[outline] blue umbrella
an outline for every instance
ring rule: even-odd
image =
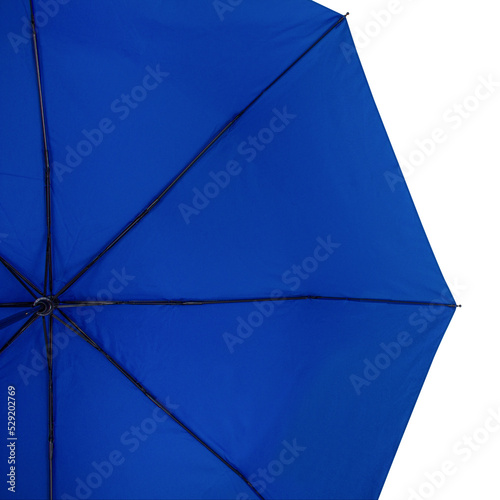
[[[6,1],[0,19],[2,38],[0,210],[0,367],[4,444],[2,499],[377,499],[433,358],[457,306],[443,278],[418,217],[358,59],[345,16],[306,0],[137,1],[88,3],[82,0]]]

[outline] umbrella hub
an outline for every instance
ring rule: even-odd
[[[47,316],[53,313],[55,308],[55,304],[53,298],[49,297],[40,297],[34,302],[33,307],[38,308],[37,314],[40,316]]]

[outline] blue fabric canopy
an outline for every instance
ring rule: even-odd
[[[14,0],[4,3],[0,18],[2,71],[0,109],[0,367],[4,451],[0,499],[299,499],[358,500],[378,497],[440,341],[457,307],[431,250],[375,104],[353,43],[345,17],[309,0],[191,0],[104,2],[77,0]]]

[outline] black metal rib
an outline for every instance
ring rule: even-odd
[[[206,153],[225,133],[231,127],[271,88],[281,79],[301,60],[336,27],[347,17],[348,13],[339,19],[298,58],[289,66],[240,112],[229,122],[222,128],[219,132],[173,180],[164,188],[148,206],[144,209],[103,249],[83,268],[60,290],[56,293],[55,299],[66,291],[77,281],[97,262],[139,223],[164,197],[181,179]]]
[[[24,324],[0,349],[0,354],[1,354],[21,335],[22,335],[37,318],[37,314],[33,314]]]
[[[31,19],[33,46],[36,69],[39,101],[41,122],[43,143],[43,150],[45,169],[45,194],[46,216],[46,229],[47,233],[45,266],[44,281],[44,295],[47,295],[47,289],[52,295],[53,283],[52,246],[51,198],[50,166],[47,135],[47,130],[42,90],[42,86],[39,54],[34,11],[33,0],[30,0]]]
[[[165,305],[180,306],[189,305],[203,305],[226,304],[264,302],[275,302],[290,301],[311,300],[344,301],[370,303],[377,303],[407,305],[434,306],[440,306],[453,308],[460,307],[460,305],[437,302],[417,301],[408,301],[385,299],[359,298],[345,297],[318,296],[308,295],[306,296],[290,296],[259,298],[228,299],[212,300],[191,300],[187,301],[175,300],[160,300],[156,301],[138,300],[108,301],[74,301],[62,302],[57,305],[58,308],[88,307],[95,306],[122,305],[146,306],[153,305],[158,306]]]
[[[116,368],[136,387],[152,402],[204,447],[245,482],[248,487],[257,495],[260,500],[265,500],[252,484],[236,467],[232,465],[220,455],[188,427],[182,422],[156,398],[138,381],[134,377],[91,338],[70,318],[63,312],[63,311],[59,311],[62,316],[66,319],[67,323],[54,314],[55,319],[74,332],[98,351],[105,356],[108,361]]]
[[[48,446],[49,468],[49,499],[53,500],[53,461],[54,439],[54,431],[53,392],[53,317],[50,315],[48,333],[47,330],[46,317],[43,318],[43,326],[47,358],[48,376]]]
[[[0,255],[0,261],[11,273],[30,294],[35,298],[38,298],[33,291],[37,292],[40,296],[43,294],[39,288],[35,285],[19,271],[7,261],[2,257]]]
[[[37,312],[40,308],[35,309],[31,307],[30,308],[22,311],[19,311],[4,319],[0,320],[0,330],[4,329],[16,323]]]
[[[15,302],[13,303],[0,303],[0,308],[25,308],[29,307],[33,305],[32,302]]]

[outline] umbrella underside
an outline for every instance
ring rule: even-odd
[[[0,182],[0,375],[6,390],[3,414],[8,416],[5,496],[10,498],[191,499],[377,499],[435,354],[457,306],[432,252],[369,89],[345,17],[307,0],[235,2],[129,2],[125,5],[89,5],[82,1],[37,3],[21,0],[8,4],[2,17],[4,75],[3,86]]]

